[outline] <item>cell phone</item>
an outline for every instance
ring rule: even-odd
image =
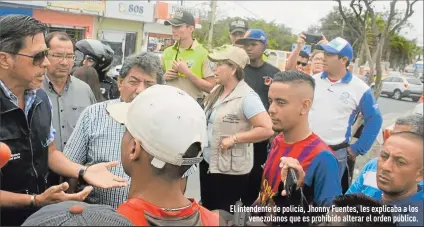
[[[287,178],[284,186],[285,192],[286,190],[286,195],[287,197],[291,197],[291,195],[295,192],[297,184],[297,178],[295,172],[292,168],[290,168],[288,169]]]
[[[303,35],[306,37],[305,42],[308,43],[315,44],[322,40],[322,35],[320,34],[309,33],[303,32]]]

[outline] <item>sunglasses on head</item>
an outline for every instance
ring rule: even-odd
[[[303,62],[299,61],[297,61],[297,65],[307,66],[308,63]]]
[[[45,59],[48,55],[48,49],[46,49],[32,56],[18,53],[8,52],[6,53],[17,55],[26,57],[33,58],[33,65],[35,66],[39,66],[43,63]]]

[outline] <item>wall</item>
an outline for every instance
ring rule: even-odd
[[[0,16],[12,14],[18,14],[30,16],[33,16],[33,10],[32,8],[28,8],[20,7],[19,8],[13,7],[8,7],[0,6]]]
[[[148,42],[148,33],[154,33],[163,34],[172,35],[172,26],[165,26],[164,24],[154,23],[145,23],[144,28],[143,37],[142,50],[145,51],[147,50]]]
[[[39,20],[44,23],[50,24],[70,26],[85,27],[85,38],[94,38],[94,26],[95,16],[78,14],[73,14],[55,11],[48,10],[34,9],[33,13],[33,17]]]
[[[135,53],[140,52],[142,43],[143,29],[143,22],[124,20],[108,18],[100,18],[96,19],[94,23],[95,27],[95,34],[96,34],[95,38],[99,40],[101,40],[101,31],[104,30],[118,31],[133,32],[137,32],[136,51],[137,52]]]

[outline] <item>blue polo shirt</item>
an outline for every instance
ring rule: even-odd
[[[402,200],[389,203],[388,206],[395,206],[401,208],[403,212],[395,212],[391,214],[395,218],[399,218],[409,216],[416,219],[412,221],[398,221],[398,226],[424,226],[423,211],[424,213],[424,191],[422,186],[418,184],[418,192],[411,196]],[[382,192],[380,191],[376,193],[372,197],[377,200],[382,200]],[[417,210],[410,210],[415,209]]]
[[[378,158],[374,158],[369,161],[369,162],[365,164],[360,173],[354,182],[345,194],[350,194],[361,193],[371,197],[376,194],[381,192],[381,191],[377,186],[377,179],[376,177]],[[418,184],[423,187],[424,186],[424,182],[422,181]]]
[[[313,76],[316,84],[314,96],[314,101],[309,114],[309,121],[311,129],[315,133],[325,142],[329,145],[336,145],[345,142],[350,142],[351,132],[351,128],[359,112],[364,116],[364,128],[360,137],[351,147],[353,153],[364,155],[371,147],[380,131],[382,123],[382,117],[376,101],[373,95],[372,91],[368,85],[348,70],[346,74],[341,80],[334,82],[330,81],[326,72],[320,73]]]
[[[346,194],[350,194],[361,193],[368,196],[380,201],[382,200],[382,192],[377,186],[376,178],[377,166],[378,158],[374,158],[367,163],[363,168],[353,184],[350,187]],[[395,216],[408,215],[416,217],[416,222],[398,222],[399,226],[423,226],[423,206],[424,201],[423,180],[418,185],[419,190],[416,194],[410,197],[403,200],[390,203],[389,206],[394,206],[401,207],[402,211],[403,211],[406,206],[406,212],[397,212],[391,215]],[[409,212],[409,206],[418,208],[418,212]]]

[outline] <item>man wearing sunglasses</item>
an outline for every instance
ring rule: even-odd
[[[342,178],[346,168],[348,159],[355,160],[356,156],[366,154],[373,144],[380,130],[382,123],[382,117],[372,91],[368,85],[360,79],[352,74],[347,68],[353,57],[353,48],[345,39],[338,37],[328,43],[319,45],[324,51],[325,56],[323,65],[324,72],[313,76],[316,82],[315,99],[309,116],[310,126],[312,131],[325,141],[335,153],[339,163],[339,175]],[[364,120],[364,126],[362,134],[356,142],[350,145],[352,126],[358,113],[362,113]],[[344,193],[348,188],[348,183],[342,185]],[[351,175],[354,173],[347,173]]]
[[[50,64],[47,68],[47,73],[42,87],[49,97],[53,105],[53,126],[56,130],[55,142],[58,149],[62,152],[71,134],[74,129],[80,114],[86,107],[96,103],[96,99],[90,87],[84,82],[75,77],[69,75],[74,63],[75,58],[74,51],[75,47],[74,43],[68,35],[64,32],[51,32],[46,37],[46,44],[49,49],[48,59]],[[49,180],[52,186],[59,183],[59,176],[53,172],[49,173]]]
[[[61,175],[83,180],[94,186],[107,188],[127,186],[126,180],[111,174],[107,169],[117,165],[117,162],[103,163],[93,165],[88,168],[72,162],[56,149],[54,139],[56,132],[52,125],[52,105],[46,93],[41,89],[31,89],[31,83],[35,77],[45,73],[50,64],[47,57],[48,53],[44,35],[47,26],[29,16],[17,15],[0,16],[0,133],[0,141],[9,146],[12,154],[8,163],[1,169],[0,178],[0,226],[7,226],[21,225],[26,219],[40,207],[50,204],[70,200],[77,200],[82,201],[94,189],[89,186],[79,193],[75,194],[67,194],[63,192],[69,187],[67,183],[50,187],[48,181],[48,168]]]

